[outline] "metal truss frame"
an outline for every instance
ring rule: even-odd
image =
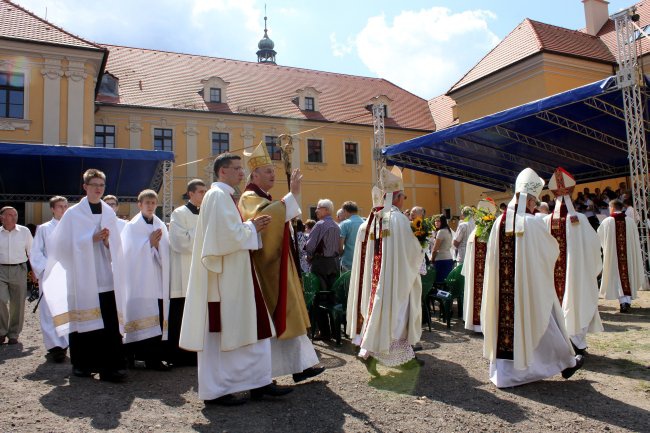
[[[173,209],[173,162],[169,160],[162,161],[162,210],[163,220],[165,223],[169,223]]]
[[[562,128],[567,129],[587,137],[598,141],[608,145],[618,150],[627,151],[627,146],[625,142],[595,129],[579,123],[566,117],[557,114],[550,111],[542,111],[536,115],[537,118]]]
[[[532,147],[551,153],[560,155],[566,159],[589,165],[601,170],[611,172],[612,170],[611,166],[595,159],[577,153],[536,138],[528,136],[498,125],[490,128],[496,133],[502,136],[519,142]]]
[[[519,172],[483,161],[479,161],[475,159],[460,156],[430,148],[426,148],[426,153],[421,151],[416,152],[426,158],[428,152],[430,156],[435,156],[435,158],[443,160],[450,163],[459,165],[473,169],[476,169],[502,175],[508,178],[516,178]]]
[[[386,147],[385,136],[385,119],[384,117],[385,113],[384,104],[372,104],[373,124],[373,147],[374,173],[374,181],[379,187],[383,189],[383,185],[381,185],[381,170],[386,164],[386,159],[381,152]]]
[[[431,161],[426,159],[426,155],[416,153],[411,155],[405,153],[395,155],[390,157],[390,161],[410,168],[420,169],[426,172],[430,172],[431,170],[435,170],[437,174],[446,175],[457,180],[466,181],[470,183],[479,183],[490,187],[495,190],[504,191],[512,187],[511,183],[502,182],[494,178],[471,173],[466,170],[456,168]]]
[[[454,138],[449,140],[445,141],[446,144],[461,148],[468,148],[471,150],[494,156],[504,161],[519,165],[522,167],[530,167],[537,171],[553,172],[556,167],[532,159],[519,156],[513,154],[490,146],[482,145],[470,140],[462,138]]]
[[[647,261],[650,257],[650,244],[648,222],[648,202],[650,190],[647,148],[644,124],[644,112],[647,101],[642,93],[641,89],[644,82],[639,65],[635,33],[635,29],[647,37],[649,36],[632,20],[636,12],[634,7],[617,13],[613,17],[616,31],[618,68],[616,76],[618,88],[622,91],[627,137],[627,146],[634,207],[640,216],[641,222],[638,226],[642,249],[643,259],[646,276],[650,275],[650,265]]]

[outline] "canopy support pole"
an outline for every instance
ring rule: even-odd
[[[163,161],[162,200],[162,210],[163,220],[165,223],[169,223],[173,209],[173,162],[169,160],[165,160]]]
[[[639,214],[641,221],[638,225],[646,276],[650,276],[650,265],[648,261],[650,254],[650,242],[648,224],[648,193],[650,193],[647,148],[644,127],[644,114],[645,100],[642,95],[641,88],[644,81],[639,67],[636,41],[642,34],[648,37],[635,23],[638,19],[635,8],[630,8],[612,16],[615,22],[618,52],[617,57],[618,65],[617,76],[617,84],[622,93],[626,127],[632,191],[634,208]]]
[[[383,185],[381,185],[381,170],[385,165],[385,158],[381,152],[385,147],[385,125],[384,121],[385,111],[384,105],[378,103],[372,105],[373,121],[373,135],[374,139],[373,146],[374,174],[373,172],[374,183],[380,187],[383,191]]]

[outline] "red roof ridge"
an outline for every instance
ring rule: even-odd
[[[577,36],[583,37],[584,36],[594,39],[599,39],[598,35],[591,35],[581,30],[583,29],[576,30],[539,21],[527,18],[526,19],[532,24],[536,34],[539,30],[534,27],[538,25],[547,27],[551,27],[558,30],[575,34]],[[602,25],[604,26],[606,24],[606,23]]]
[[[343,76],[367,80],[378,81],[385,81],[396,87],[398,87],[403,90],[404,89],[383,78],[377,77],[372,77],[319,70],[301,67],[281,65],[277,65],[261,64],[255,61],[240,60],[222,57],[218,57],[202,54],[185,53],[176,51],[163,50],[150,48],[136,47],[103,43],[99,43],[99,45],[109,50],[112,48],[138,50],[142,50],[167,54],[173,54],[181,56],[197,57],[215,60],[219,60],[268,68],[272,68],[274,67],[280,69],[284,68],[299,71],[329,75],[334,76]],[[421,99],[425,99],[418,96]],[[413,93],[409,92],[415,96]]]
[[[445,94],[448,95],[451,91],[455,90],[455,87],[460,83],[484,60],[498,48],[500,44],[504,41],[525,23],[531,21],[527,18],[526,18],[516,26],[497,44],[487,53],[471,68],[458,80],[455,82]],[[536,38],[539,40],[538,36],[536,34]]]
[[[99,45],[67,31],[61,27],[58,26],[42,18],[34,13],[14,2],[10,0],[0,0],[1,1],[18,9],[38,20],[72,37],[92,46],[96,47],[98,50],[105,51],[105,49]]]

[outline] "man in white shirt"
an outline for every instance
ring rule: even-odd
[[[61,196],[54,196],[49,201],[50,208],[52,212],[53,218],[49,221],[39,226],[36,233],[30,254],[30,261],[33,271],[39,282],[43,280],[47,264],[47,244],[50,236],[57,226],[61,218],[68,208],[68,202],[66,198]],[[68,335],[61,336],[57,335],[50,310],[48,306],[44,301],[39,304],[39,316],[44,345],[48,353],[52,360],[58,363],[63,362],[66,356],[68,345]]]
[[[19,335],[22,330],[24,319],[24,309],[27,286],[27,262],[32,243],[32,237],[28,228],[17,224],[18,216],[17,210],[10,206],[5,206],[0,211],[2,218],[2,227],[0,227],[0,345],[8,338],[8,344],[17,344]]]

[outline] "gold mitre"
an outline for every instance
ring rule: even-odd
[[[382,182],[383,189],[386,194],[391,193],[395,191],[400,191],[404,189],[403,185],[402,174],[401,170],[397,166],[393,166],[392,170],[389,170],[383,166],[380,174]]]
[[[252,153],[248,153],[244,152],[245,156],[249,157],[247,162],[249,169],[251,172],[260,167],[273,164],[273,162],[269,155],[267,147],[264,142],[260,142],[259,144]]]

